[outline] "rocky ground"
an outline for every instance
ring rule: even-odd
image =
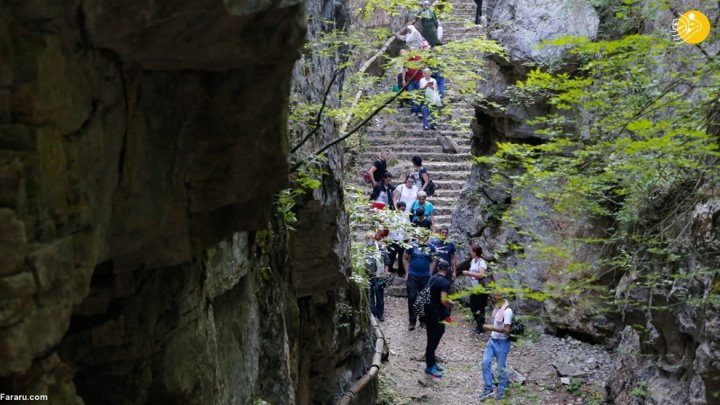
[[[462,308],[452,312],[456,323],[447,327],[437,353],[446,370],[442,379],[426,378],[424,372],[424,352],[426,341],[425,330],[418,327],[413,331],[408,331],[407,302],[404,298],[386,297],[385,321],[380,324],[390,350],[389,360],[383,364],[380,375],[381,395],[379,403],[396,405],[421,403],[455,405],[465,405],[479,403],[478,397],[482,387],[482,356],[488,335],[477,336],[472,333],[473,326]],[[502,401],[491,400],[486,403],[521,404],[599,404],[603,402],[607,375],[611,372],[612,363],[610,354],[601,347],[588,344],[569,337],[561,338],[544,334],[530,328],[523,340],[515,344],[511,350],[508,362],[512,382],[506,399]]]

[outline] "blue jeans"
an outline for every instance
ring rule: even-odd
[[[408,304],[409,324],[414,325],[416,324],[417,316],[414,312],[413,305],[420,291],[425,288],[430,277],[429,276],[416,276],[408,275],[408,278],[406,282],[407,295],[408,299]]]
[[[374,278],[370,280],[370,294],[369,301],[370,307],[372,314],[379,318],[384,318],[384,280],[381,282],[378,278]],[[380,285],[382,282],[383,286]]]
[[[496,357],[498,362],[499,380],[497,398],[502,398],[508,382],[506,371],[506,361],[511,345],[510,339],[495,339],[491,338],[488,342],[483,357],[483,366],[484,392],[489,392],[493,390],[493,379],[491,366],[493,357]]]
[[[408,86],[406,89],[407,92],[410,97],[413,97],[417,95],[417,93],[412,93],[419,91],[420,85],[419,81],[412,81]],[[410,98],[411,111],[415,113],[417,113],[421,111],[419,106],[413,98]]]
[[[422,108],[423,128],[427,128],[431,125],[435,125],[435,123],[433,113],[431,109],[429,108],[427,104],[422,104]]]
[[[437,75],[432,75],[433,78],[435,78],[438,87],[438,91],[442,99],[444,99],[445,93],[445,79],[443,76]]]

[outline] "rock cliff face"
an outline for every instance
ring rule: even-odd
[[[668,248],[685,258],[680,262],[671,264],[648,261],[648,265],[620,278],[606,277],[599,282],[617,290],[618,301],[628,298],[672,308],[668,312],[649,306],[645,309],[625,308],[614,314],[599,314],[592,295],[576,298],[546,300],[539,304],[531,300],[521,300],[521,312],[538,314],[547,328],[558,333],[569,333],[589,341],[615,343],[621,341],[617,359],[618,371],[608,382],[608,395],[616,403],[715,403],[720,390],[716,376],[720,370],[718,333],[718,306],[706,299],[711,292],[718,293],[710,275],[701,275],[708,269],[717,269],[718,245],[718,209],[716,191],[689,189],[683,193],[692,204],[677,221],[680,225],[666,229],[664,237],[678,242]],[[508,53],[508,60],[495,58],[486,60],[487,81],[480,84],[478,89],[488,100],[506,107],[502,110],[484,105],[477,106],[473,138],[473,152],[476,156],[491,155],[496,152],[498,142],[509,142],[541,144],[543,140],[526,121],[531,118],[553,112],[552,107],[540,104],[529,107],[515,106],[504,92],[508,86],[523,78],[532,64],[539,62],[552,63],[557,61],[561,51],[554,48],[534,48],[540,39],[550,39],[567,34],[595,38],[603,26],[611,25],[612,21],[600,21],[599,15],[587,2],[576,0],[562,2],[497,0],[490,2],[489,37],[501,43]],[[565,244],[568,236],[594,237],[606,224],[598,224],[586,218],[558,218],[547,205],[528,190],[511,192],[507,184],[491,180],[491,175],[483,165],[473,167],[473,173],[453,217],[453,237],[461,243],[460,257],[467,257],[469,243],[479,243],[489,255],[497,259],[490,268],[516,270],[500,275],[512,283],[536,289],[568,281],[567,277],[554,270],[563,266],[562,258],[547,258],[538,245],[569,247]],[[656,274],[667,277],[680,271],[699,276],[677,280],[665,288],[650,289],[633,284],[643,274]],[[579,244],[570,247],[573,257],[593,274],[602,253],[595,247]],[[662,11],[643,21],[646,32],[668,28],[672,19],[670,12]],[[522,227],[502,222],[501,217],[506,210],[513,210],[515,218],[522,218]],[[658,202],[658,209],[672,203],[672,195]],[[519,229],[529,230],[539,238],[534,241]],[[678,8],[691,7],[685,3]],[[625,246],[627,250],[638,246]]]
[[[48,395],[56,403],[248,403],[261,399],[275,404],[325,402],[329,393],[314,397],[313,379],[299,380],[299,373],[327,359],[306,351],[305,322],[320,324],[319,309],[298,304],[295,288],[304,281],[294,273],[285,223],[273,210],[273,195],[288,184],[287,111],[293,65],[300,53],[306,30],[304,5],[296,1],[259,2],[190,0],[180,2],[31,0],[3,2],[0,11],[0,183],[0,392]],[[313,264],[345,277],[343,222],[337,181],[329,181],[316,197],[324,207],[324,223],[308,223],[305,229],[329,235],[317,243],[316,250],[334,252]],[[348,357],[331,346],[324,356]],[[359,372],[361,360],[352,363],[350,374]]]

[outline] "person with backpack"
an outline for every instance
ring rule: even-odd
[[[481,285],[486,288],[489,286],[490,278],[487,272],[487,264],[482,257],[482,248],[476,244],[472,244],[470,251],[471,256],[470,271],[462,271],[462,275],[470,277],[470,284],[473,289],[470,298],[470,306],[476,325],[474,332],[476,334],[482,334],[483,330],[485,311],[488,299],[488,294],[479,292],[477,287]]]
[[[425,311],[426,331],[427,340],[425,354],[425,359],[426,363],[425,374],[434,378],[441,378],[444,368],[438,364],[435,354],[436,350],[445,331],[445,324],[443,320],[454,306],[454,302],[448,298],[451,285],[446,276],[450,268],[450,263],[444,260],[440,260],[437,264],[437,273],[429,280],[430,302]]]
[[[366,172],[364,176],[365,182],[371,184],[373,188],[383,181],[383,177],[387,170],[387,164],[388,152],[384,150],[380,152],[379,157],[373,164]]]
[[[430,179],[429,175],[427,171],[422,164],[422,157],[415,155],[411,160],[414,167],[412,175],[416,182],[419,186],[419,191],[425,192],[427,196],[433,196],[435,189],[435,185]],[[431,215],[427,211],[426,209],[426,214]]]
[[[495,399],[500,400],[503,398],[508,382],[506,370],[506,361],[511,345],[510,334],[512,327],[513,310],[510,307],[508,301],[504,299],[502,293],[496,290],[491,293],[490,297],[495,307],[492,313],[492,324],[483,325],[483,330],[492,332],[490,338],[487,343],[483,358],[483,368],[484,390],[480,397],[481,402],[493,397],[493,377],[491,369],[493,358],[497,358],[498,366],[499,381],[497,392]]]
[[[436,14],[430,7],[430,2],[426,0],[422,4],[422,9],[418,15],[418,18],[422,27],[422,35],[431,47],[433,47],[439,44],[438,31],[439,22]]]
[[[413,242],[409,248],[404,251],[403,258],[403,262],[404,266],[407,270],[405,277],[408,302],[408,313],[409,325],[408,330],[414,330],[417,322],[417,316],[413,307],[419,292],[425,288],[430,277],[430,271],[435,265],[435,257],[434,247],[427,244],[427,237],[423,232],[418,237],[417,241]],[[421,327],[425,324],[421,319]]]

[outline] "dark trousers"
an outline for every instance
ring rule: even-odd
[[[405,270],[404,265],[402,259],[404,251],[405,250],[401,244],[396,242],[392,242],[389,246],[388,250],[390,263],[389,268],[390,266],[390,271],[393,271],[395,260],[399,261],[398,262],[398,275],[403,276],[405,275]]]
[[[408,304],[409,324],[415,325],[417,320],[417,316],[414,311],[413,305],[420,291],[425,288],[429,279],[429,275],[424,277],[415,276],[409,275],[406,283],[406,287],[408,300]]]
[[[370,280],[370,294],[369,301],[370,307],[372,314],[379,318],[384,318],[384,286],[380,285],[381,283],[378,279],[374,278]]]
[[[480,24],[480,20],[482,13],[482,6],[483,0],[475,0],[475,2],[477,6],[475,20],[475,24]]]
[[[445,332],[445,326],[437,316],[437,314],[429,313],[426,317],[426,326],[427,342],[425,354],[426,363],[426,367],[429,368],[436,364],[435,352]]]
[[[471,294],[470,297],[470,306],[473,316],[478,328],[482,329],[484,322],[485,313],[485,309],[487,305],[488,298],[488,294]]]

